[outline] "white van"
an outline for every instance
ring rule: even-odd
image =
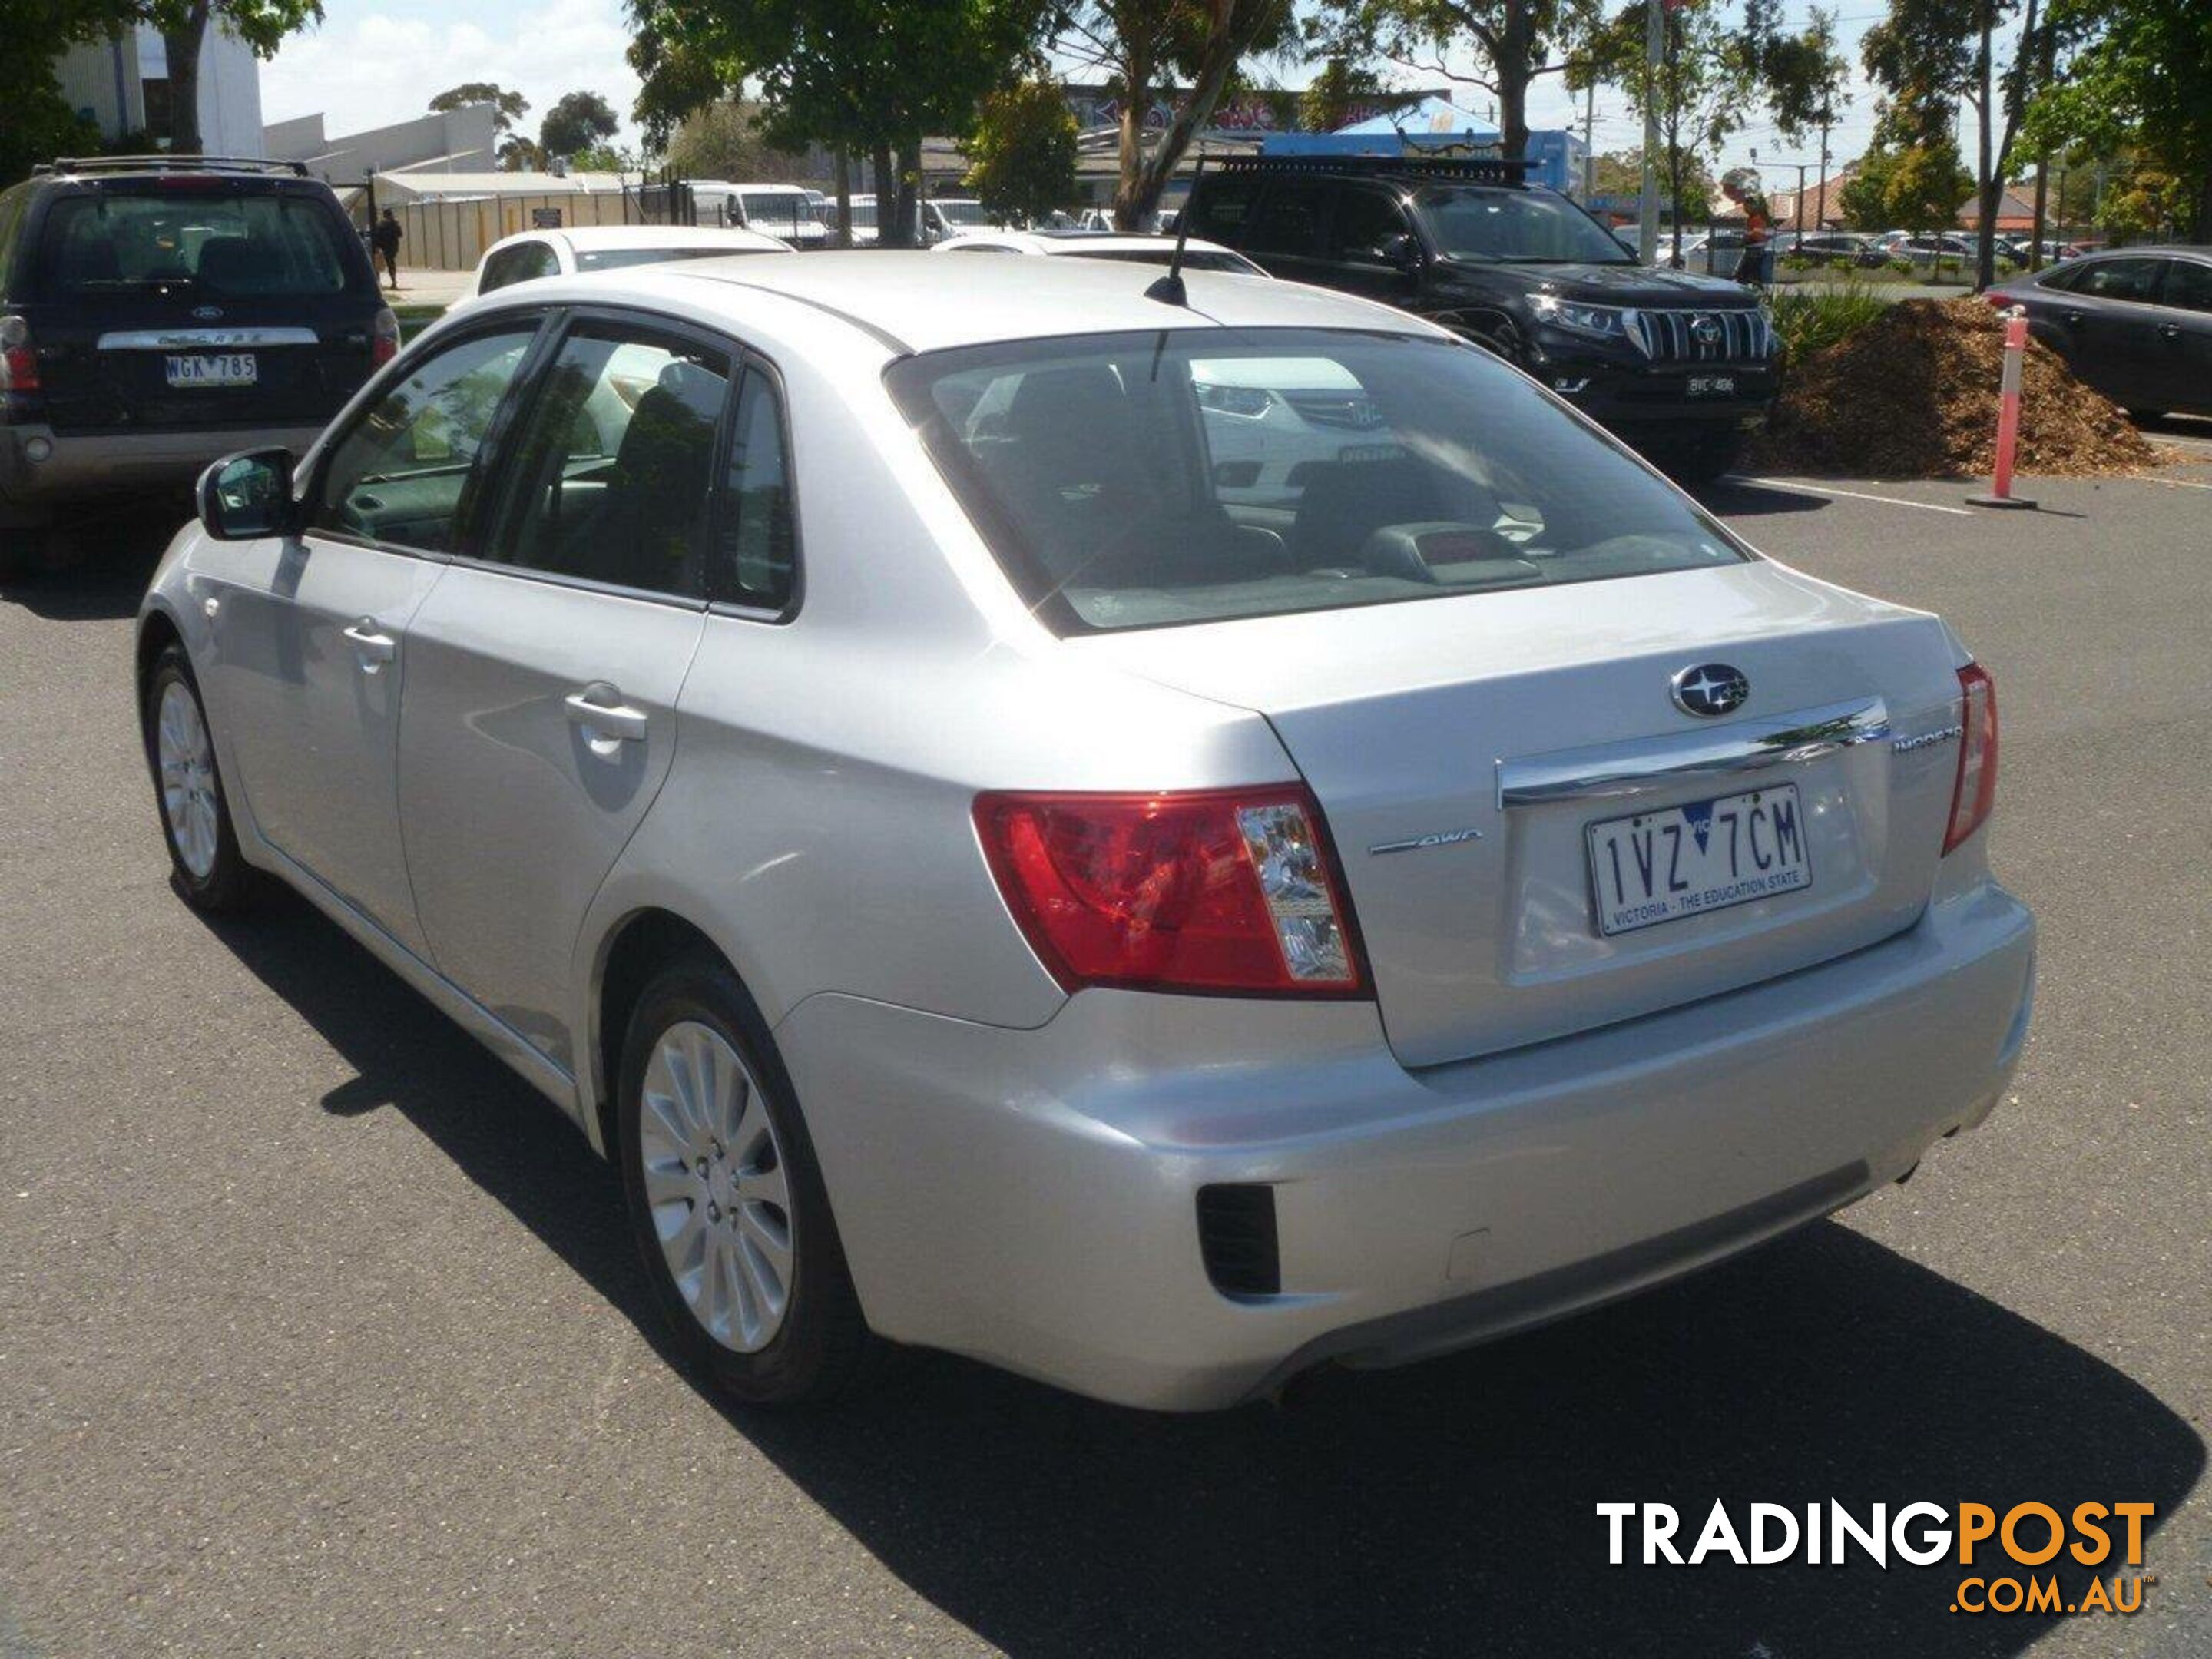
[[[828,229],[816,194],[800,186],[781,184],[736,183],[716,180],[694,180],[690,183],[699,224],[741,227],[772,235],[805,252],[828,246]]]

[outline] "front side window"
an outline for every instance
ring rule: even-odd
[[[1124,629],[1413,600],[1735,563],[1747,556],[1724,531],[1625,453],[1484,352],[1455,343],[1348,331],[1203,330],[1049,339],[921,354],[887,371],[890,391],[1024,599],[1063,632]]]
[[[1419,191],[1417,198],[1436,246],[1448,255],[1486,261],[1618,264],[1635,263],[1613,236],[1573,204],[1549,193],[1477,185],[1432,185]],[[1728,246],[1715,237],[1714,246]]]
[[[531,402],[515,445],[512,502],[492,557],[517,567],[689,599],[704,597],[707,513],[713,479],[714,444],[732,379],[729,357],[680,341],[638,333],[620,324],[582,324],[565,338]]]
[[[514,327],[471,337],[422,359],[337,441],[324,469],[309,522],[320,529],[433,551],[452,550],[484,438],[536,333],[533,319]]]
[[[2147,258],[2121,258],[2097,262],[2084,267],[2071,289],[2085,296],[2122,301],[2149,303],[2157,298],[2160,261]]]
[[[328,201],[292,192],[225,197],[185,189],[141,193],[108,189],[58,199],[49,210],[43,246],[46,290],[55,298],[178,290],[197,297],[325,295],[344,293],[351,283],[340,240],[352,234]]]
[[[1331,233],[1332,251],[1334,258],[1370,264],[1395,263],[1412,228],[1402,207],[1391,197],[1376,189],[1348,188],[1340,192]]]

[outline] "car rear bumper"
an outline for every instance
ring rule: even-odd
[[[282,447],[300,454],[321,434],[320,423],[270,428],[204,428],[173,432],[125,431],[58,432],[46,424],[0,425],[0,509],[18,519],[42,520],[65,507],[120,494],[148,494],[190,486],[210,461],[242,450]]]
[[[1984,880],[1935,904],[1906,933],[1844,958],[1742,991],[1567,1039],[1415,1073],[1395,1062],[1372,1005],[1272,1003],[1085,991],[1037,1030],[1009,1031],[827,994],[799,1004],[776,1033],[823,1161],[849,1263],[872,1326],[890,1338],[957,1351],[1103,1399],[1160,1409],[1200,1409],[1237,1403],[1323,1359],[1383,1364],[1423,1357],[1563,1316],[1709,1262],[1839,1207],[1908,1171],[1937,1137],[1982,1121],[1999,1098],[2024,1040],[2033,988],[2033,921],[2004,890]],[[1280,1292],[1230,1295],[1210,1282],[1196,1194],[1210,1184],[1265,1185],[1273,1197]]]

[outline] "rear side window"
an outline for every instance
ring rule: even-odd
[[[1735,563],[1747,556],[1723,530],[1618,447],[1530,388],[1516,372],[1479,349],[1455,343],[1344,331],[1209,330],[1040,340],[918,355],[892,367],[886,382],[1023,597],[1064,633],[1124,629],[1421,599]]]
[[[532,401],[514,452],[515,502],[494,556],[519,567],[687,599],[705,597],[706,522],[714,465],[714,442],[732,375],[729,357],[619,324],[580,325],[563,342]]]
[[[756,367],[746,374],[741,392],[726,471],[712,597],[750,607],[781,611],[789,603],[795,585],[796,535],[782,402],[773,378]]]
[[[49,210],[41,249],[45,292],[56,298],[152,291],[203,296],[307,296],[343,293],[351,285],[341,238],[351,234],[326,202],[300,194],[220,195],[185,190],[137,194],[104,190],[57,199]]]
[[[1243,244],[1248,251],[1291,257],[1319,258],[1323,254],[1322,231],[1330,187],[1316,181],[1286,178],[1275,180],[1267,192]]]
[[[2167,261],[2160,301],[2167,307],[2212,313],[2212,264],[2178,259]]]
[[[517,283],[558,275],[558,257],[550,245],[538,240],[495,250],[487,259],[479,290],[486,294]]]
[[[1192,212],[1192,234],[1231,245],[1242,246],[1257,186],[1251,179],[1220,179],[1206,182]]]

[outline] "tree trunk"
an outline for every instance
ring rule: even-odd
[[[871,161],[876,204],[877,245],[880,249],[904,246],[902,227],[896,221],[896,181],[890,145],[878,143],[872,148]]]
[[[836,246],[848,249],[852,246],[851,225],[851,158],[848,149],[841,144],[834,151],[835,185],[837,221]]]
[[[919,209],[920,143],[918,137],[902,143],[898,150],[897,204],[900,223],[906,228],[901,246],[921,246],[923,240]]]
[[[1137,222],[1146,209],[1140,204],[1143,190],[1145,120],[1152,103],[1153,61],[1141,45],[1130,47],[1123,69],[1123,104],[1119,120],[1117,183],[1111,206],[1117,230],[1133,231],[1141,228]]]
[[[1273,0],[1213,0],[1213,22],[1191,91],[1170,123],[1149,161],[1142,159],[1140,148],[1133,155],[1126,112],[1121,159],[1122,189],[1114,205],[1117,227],[1127,230],[1146,230],[1164,189],[1192,141],[1215,109],[1229,79],[1271,14]],[[1135,162],[1135,189],[1130,190],[1132,162]]]
[[[2212,167],[2209,167],[2205,173],[2199,179],[2195,209],[2195,222],[2192,233],[2192,240],[2198,242],[2212,241]]]
[[[194,0],[180,28],[162,33],[171,104],[168,136],[171,153],[183,155],[200,154],[204,148],[199,121],[199,64],[204,40],[209,22],[209,0]]]
[[[1528,137],[1526,112],[1528,89],[1531,80],[1532,28],[1528,0],[1507,0],[1498,52],[1492,67],[1498,100],[1502,156],[1508,159],[1525,157]]]

